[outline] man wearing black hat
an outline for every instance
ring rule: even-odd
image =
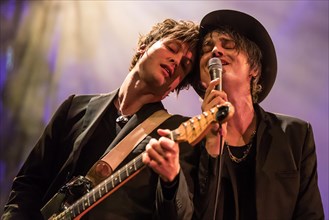
[[[200,219],[259,219],[263,220],[276,219],[324,219],[323,209],[317,181],[317,167],[315,145],[311,125],[305,121],[289,116],[267,112],[260,107],[259,103],[264,100],[270,91],[275,81],[277,70],[277,60],[273,43],[268,33],[261,23],[254,18],[244,13],[231,10],[218,10],[207,14],[202,20],[200,26],[201,35],[199,65],[201,83],[195,83],[194,88],[203,99],[202,110],[205,111],[214,106],[229,101],[235,108],[235,113],[229,121],[219,126],[214,126],[204,142],[205,146],[199,170],[199,190],[195,196],[195,218]],[[219,63],[216,71],[222,72],[222,78],[211,80],[208,61],[213,58],[219,58]],[[220,89],[214,89],[221,83]]]

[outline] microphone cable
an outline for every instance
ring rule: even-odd
[[[218,169],[218,173],[216,180],[216,187],[215,198],[214,207],[213,220],[215,220],[216,219],[218,202],[221,186],[221,178],[224,161],[223,155],[224,153],[223,137],[222,132],[222,125],[220,122],[219,126],[220,124],[219,130],[220,128],[220,152],[217,161],[216,166]]]

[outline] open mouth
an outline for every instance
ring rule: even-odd
[[[171,77],[173,73],[173,72],[170,67],[164,64],[160,64],[161,67],[167,72],[169,77]]]
[[[228,65],[229,63],[227,61],[223,60],[221,60],[222,65],[225,66],[223,65]]]

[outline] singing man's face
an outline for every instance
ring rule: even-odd
[[[207,34],[204,38],[202,42],[201,54],[200,61],[200,76],[203,86],[207,88],[211,80],[208,68],[208,64],[209,60],[213,57],[217,57],[221,60],[223,69],[223,74],[222,83],[224,91],[229,91],[232,87],[236,89],[239,88],[246,88],[250,92],[250,75],[254,74],[250,69],[248,61],[247,53],[243,51],[238,51],[236,48],[236,44],[234,40],[227,34],[218,31],[214,31]]]

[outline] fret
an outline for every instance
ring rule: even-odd
[[[106,194],[106,189],[105,191],[104,183],[102,183],[101,185],[100,183],[100,188],[102,196],[105,194]]]
[[[95,195],[95,189],[93,188],[91,192],[93,196],[93,202],[97,201],[96,200]]]
[[[119,182],[123,182],[121,180],[120,171],[122,170],[118,170],[118,171]]]
[[[95,187],[93,192],[94,198],[95,196],[95,201],[96,201],[100,198],[99,193],[96,187]]]
[[[74,209],[75,206],[74,205],[70,207],[71,208],[66,209],[64,213],[62,213],[63,215],[62,214],[63,217],[66,216],[67,213],[67,216],[75,217],[76,215]]]
[[[100,186],[97,186],[98,190],[99,198],[103,197],[102,196],[101,190]]]
[[[78,204],[79,212],[78,211],[79,214],[85,210],[83,200],[80,199],[79,206]]]
[[[142,156],[140,155],[137,159],[137,164],[136,162],[137,168],[138,169],[144,166],[144,163],[142,161]]]
[[[119,180],[117,176],[118,175],[115,175],[114,181],[114,185],[115,187],[117,185],[117,181],[119,184]]]
[[[125,169],[126,167],[126,176],[129,177],[128,166],[126,164]]]
[[[125,171],[124,166],[121,170],[121,173],[120,171],[119,175],[121,182],[127,178],[128,176],[127,177],[126,172],[123,171]]]
[[[74,216],[79,213],[77,209],[78,209],[77,206],[79,204],[75,204],[74,206],[73,204],[72,210],[74,214]]]
[[[136,158],[134,158],[133,161],[134,170],[137,170],[136,165]]]
[[[75,217],[77,215],[74,210],[74,208],[72,208],[70,212],[71,214],[71,216]]]
[[[108,186],[107,180],[109,179],[105,179],[104,183],[105,185],[105,191],[108,192],[108,191],[107,184]]]
[[[115,176],[111,175],[111,178],[112,188],[116,187],[115,186],[114,181],[114,177]]]
[[[128,171],[130,174],[133,173],[134,169],[133,171],[133,166],[132,163],[129,167],[129,171]]]
[[[80,209],[79,204],[78,202],[76,207],[77,209],[77,213],[80,213]]]
[[[90,205],[90,201],[88,193],[87,195],[88,195],[85,202],[85,207],[89,207]]]
[[[85,209],[84,197],[81,198],[84,200],[81,201],[82,209],[82,210],[86,210]]]

